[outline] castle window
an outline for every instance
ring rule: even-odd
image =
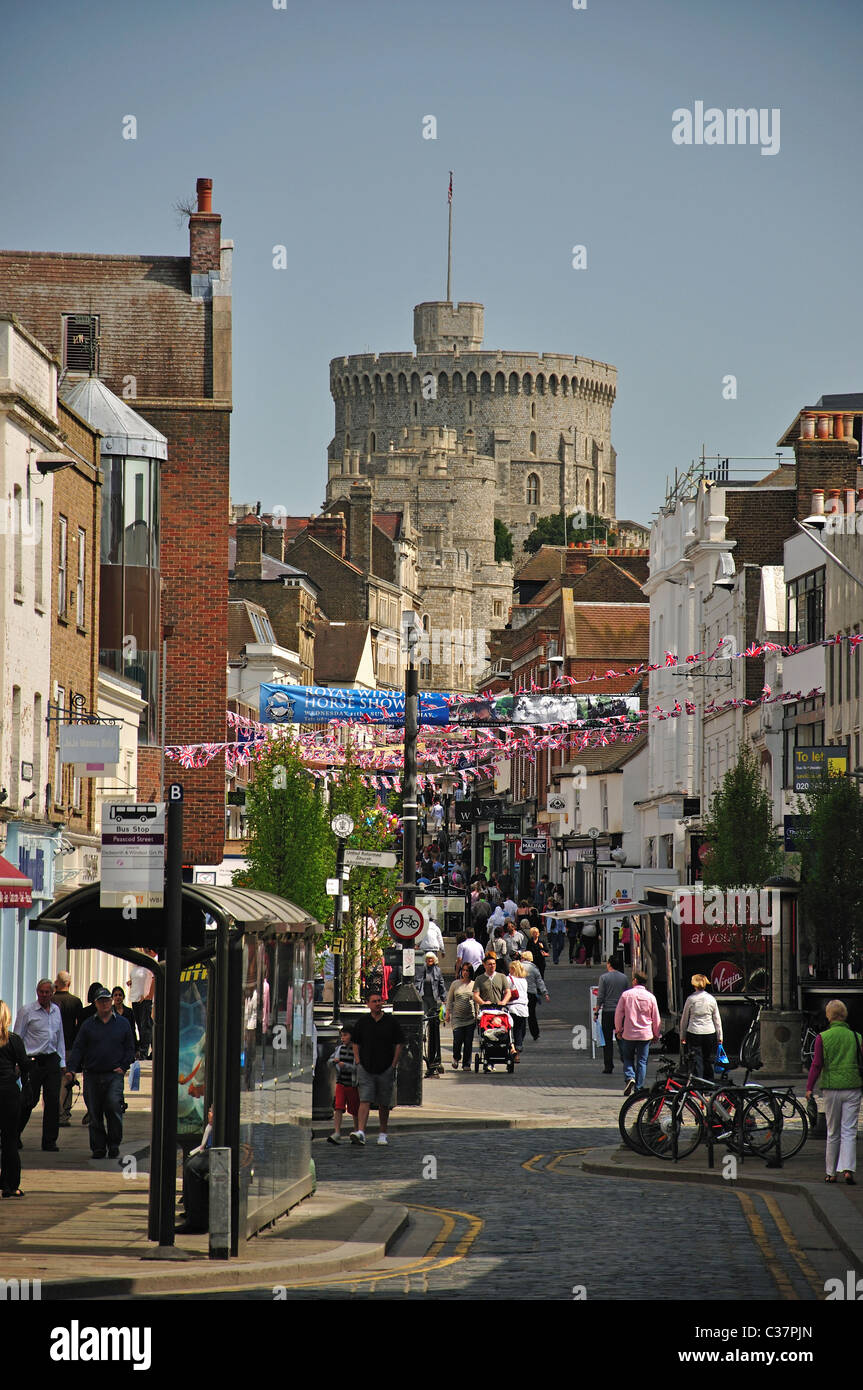
[[[537,435],[535,431],[530,432],[529,449],[531,453],[535,455],[537,451]]]
[[[503,600],[493,600],[493,616],[498,618],[503,616]]]
[[[417,402],[413,402],[413,417],[416,419],[418,416],[418,406]]]
[[[369,453],[374,453],[376,450],[376,434],[372,431],[369,435]]]
[[[537,523],[537,512],[530,512],[528,520],[530,525],[534,527]]]
[[[552,374],[549,379],[549,388],[552,395],[556,396],[558,393],[558,379],[556,375]]]
[[[424,631],[429,632],[429,614],[423,614],[422,619],[422,626]]]
[[[464,685],[464,674],[465,670],[463,662],[459,662],[458,673],[458,684],[461,689]]]
[[[592,464],[595,469],[598,465],[600,452],[598,444],[593,440],[592,447]]]
[[[371,403],[369,409],[369,416],[370,420],[375,421],[375,407],[374,403]]]
[[[469,398],[468,401],[468,416],[471,417],[473,416],[473,400]]]
[[[586,509],[589,511],[590,507],[590,480],[586,478],[585,483],[584,497]]]
[[[606,485],[604,482],[602,485],[601,499],[602,497],[601,506],[601,512],[605,515],[607,508],[607,500]]]
[[[535,420],[536,418],[536,406],[535,402],[531,402],[531,418]]]
[[[497,372],[495,376],[495,395],[501,395],[505,394],[506,386],[506,380],[504,374],[501,372]]]
[[[477,380],[475,372],[469,372],[466,379],[466,389],[469,394],[476,394],[477,388]],[[487,373],[483,376],[488,377]]]
[[[426,682],[430,681],[432,672],[431,663],[428,659],[420,661],[419,676],[420,680]]]
[[[539,504],[540,498],[540,484],[538,475],[532,473],[527,477],[526,492],[526,502],[528,506],[534,506]],[[535,436],[532,434],[532,447],[535,451]]]
[[[518,395],[519,391],[519,378],[517,373],[511,372],[509,379],[509,393],[512,395]]]

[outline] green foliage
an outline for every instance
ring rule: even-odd
[[[737,762],[730,768],[712,799],[704,827],[704,834],[710,845],[710,853],[704,865],[704,884],[725,889],[733,887],[761,887],[767,879],[776,875],[782,866],[783,856],[781,843],[774,830],[772,800],[762,782],[758,760],[745,743],[741,744]]]
[[[254,778],[249,785],[246,798],[249,842],[247,853],[247,870],[234,875],[235,884],[275,893],[295,903],[321,923],[326,923],[332,916],[332,902],[326,893],[326,878],[334,859],[333,838],[320,789],[305,767],[296,741],[289,736],[271,741],[255,765]]]
[[[511,561],[513,557],[513,539],[512,534],[504,522],[495,517],[494,524],[494,540],[495,544],[494,555],[495,562]]]
[[[593,540],[604,541],[610,539],[609,523],[602,517],[579,508],[568,517],[564,529],[564,515],[562,511],[552,515],[539,518],[537,524],[523,543],[523,549],[530,554],[534,554],[544,545],[562,546],[571,542],[575,543]]]
[[[342,926],[345,936],[344,980],[346,989],[350,984],[357,998],[361,967],[372,963],[389,939],[386,927],[387,912],[399,901],[398,883],[402,880],[399,866],[393,870],[360,867],[353,869],[346,889],[351,909]],[[353,747],[350,743],[346,751],[346,760],[331,791],[329,818],[340,812],[351,814],[355,828],[346,842],[346,847],[370,850],[395,850],[398,839],[391,825],[391,816],[380,804],[374,791],[364,785]],[[331,873],[335,874],[335,852],[334,848]]]
[[[839,975],[854,953],[863,947],[863,801],[856,782],[842,775],[827,776],[802,798],[802,818],[798,833],[801,855],[801,905],[806,936],[818,954],[820,967],[828,974]]]

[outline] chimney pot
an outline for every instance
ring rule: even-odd
[[[212,213],[212,179],[206,178],[198,178],[196,184],[196,188],[198,204],[197,211],[200,213]]]

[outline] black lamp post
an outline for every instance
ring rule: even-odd
[[[443,798],[444,813],[443,817],[444,845],[444,882],[446,891],[448,891],[449,883],[449,860],[450,838],[449,828],[450,818],[450,800],[456,785],[456,778],[450,773],[444,773],[440,779],[440,786]]]

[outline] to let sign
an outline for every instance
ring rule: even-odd
[[[165,803],[113,803],[104,803],[102,810],[100,893],[100,906],[111,908],[160,908],[164,906],[165,839]]]
[[[795,793],[806,793],[821,782],[823,775],[845,775],[848,770],[849,745],[798,747],[794,748],[794,778],[793,789]]]

